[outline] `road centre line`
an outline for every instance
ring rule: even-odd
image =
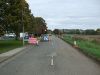
[[[52,56],[51,61],[51,66],[55,65],[54,64],[54,62],[53,58],[54,56]]]

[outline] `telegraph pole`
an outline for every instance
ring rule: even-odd
[[[23,28],[22,26],[23,36],[23,47],[25,43],[24,42],[24,35],[25,37],[24,30],[24,25],[23,21],[24,11],[23,7],[24,3],[25,2],[21,1],[22,3],[22,8],[21,6],[22,10],[22,20],[21,18],[22,22],[22,24]]]

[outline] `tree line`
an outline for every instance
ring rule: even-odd
[[[34,17],[33,13],[32,15],[30,8],[29,10],[29,6],[28,3],[24,0],[0,0],[0,35],[2,35],[6,33],[15,33],[16,35],[16,39],[18,39],[20,31],[21,32],[23,32],[23,26],[24,28],[24,32],[28,32],[30,34],[35,34],[40,35],[46,33],[47,29],[46,23],[44,19],[41,17]]]
[[[84,30],[80,29],[55,29],[53,32],[56,34],[77,34],[90,35],[100,35],[100,28],[99,28],[95,30],[93,29],[88,29]]]

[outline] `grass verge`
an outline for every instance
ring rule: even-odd
[[[91,41],[80,39],[76,38],[78,39],[76,40],[78,48],[84,52],[86,54],[87,54],[92,57],[100,61],[100,44],[96,43],[95,43]],[[75,45],[73,44],[74,40],[72,36],[65,35],[63,38],[64,42],[65,40],[66,42],[72,44],[70,45]]]
[[[2,53],[6,52],[15,48],[21,47],[22,45],[22,41],[16,40],[0,40],[0,53]]]

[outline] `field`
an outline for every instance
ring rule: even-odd
[[[79,47],[81,51],[82,49],[82,53],[83,52],[94,58],[98,60],[100,60],[100,35],[85,35],[87,36],[83,35],[64,35],[63,40],[71,44],[72,45],[74,45],[74,41],[76,40],[76,45],[77,43],[78,49]]]
[[[0,40],[0,53],[1,53],[11,50],[15,48],[23,46],[22,45],[22,41],[14,40]]]
[[[100,43],[100,35],[74,35],[74,37],[79,39],[79,38],[84,40],[93,41],[97,43]]]

